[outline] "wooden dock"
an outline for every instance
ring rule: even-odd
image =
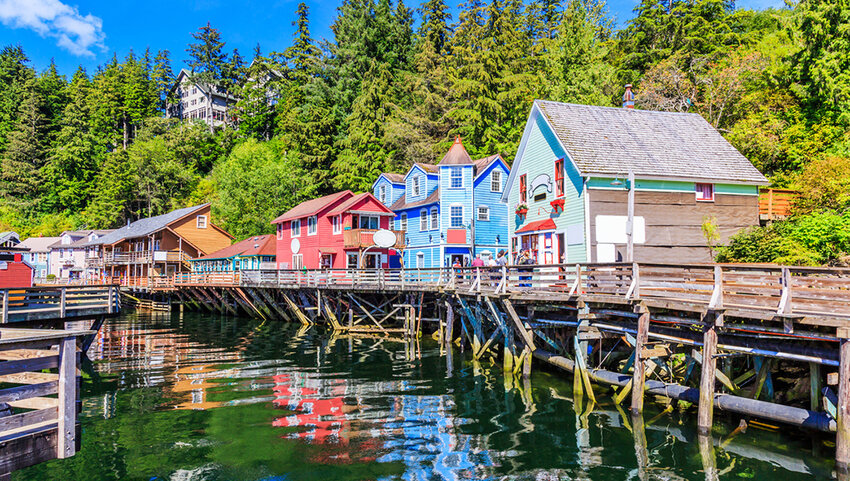
[[[35,287],[0,289],[0,324],[19,323],[50,320],[68,320],[117,314],[120,310],[120,298],[118,287],[114,285],[93,285],[91,286],[39,286]]]
[[[79,409],[79,371],[80,348],[85,337],[93,335],[94,331],[79,331],[42,329],[11,329],[1,328],[0,333],[0,380],[3,386],[0,393],[0,480],[13,471],[52,459],[71,457],[77,452],[79,443],[79,427],[77,417]]]
[[[850,269],[749,265],[613,263],[599,264],[391,270],[288,270],[182,274],[146,282],[159,287],[151,291],[189,308],[227,315],[246,315],[311,324],[324,323],[337,332],[354,335],[418,337],[424,329],[433,330],[449,352],[453,343],[471,348],[474,359],[502,363],[506,375],[529,378],[533,359],[573,373],[576,398],[596,402],[596,395],[603,392],[639,416],[647,394],[672,402],[696,404],[696,423],[702,434],[711,431],[716,409],[735,416],[837,434],[836,463],[841,470],[850,467]]]

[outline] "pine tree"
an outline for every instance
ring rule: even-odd
[[[154,83],[156,91],[157,103],[157,108],[161,113],[165,113],[167,103],[173,103],[175,99],[169,99],[175,81],[175,77],[171,65],[170,53],[169,50],[159,50],[154,58],[152,66],[150,70],[151,79]]]
[[[47,120],[44,115],[45,103],[38,88],[37,79],[30,79],[24,86],[23,99],[16,114],[18,119],[15,129],[9,134],[7,147],[0,160],[0,195],[8,205],[12,205],[20,212],[32,213],[42,191],[42,170],[45,160],[44,134],[47,128]]]
[[[68,88],[69,102],[62,113],[61,128],[51,149],[49,158],[44,170],[46,193],[42,206],[45,211],[52,212],[67,210],[73,212],[81,212],[89,203],[94,180],[99,168],[99,160],[102,156],[102,149],[91,132],[88,120],[89,114],[88,98],[90,94],[91,83],[84,69],[79,67]]]
[[[53,141],[60,128],[60,124],[62,117],[62,113],[68,102],[68,98],[66,90],[67,86],[67,81],[64,75],[59,74],[55,63],[52,59],[47,69],[38,76],[36,86],[43,101],[42,106],[42,114],[45,120],[45,127],[42,140],[45,146],[50,145]]]
[[[26,64],[30,61],[20,45],[11,45],[3,48],[0,52],[0,156],[8,146],[9,134],[16,128],[18,111],[25,94],[25,84],[36,75],[33,69]]]
[[[189,59],[186,63],[191,70],[189,81],[202,86],[206,96],[206,118],[212,118],[210,109],[212,108],[211,89],[218,89],[225,90],[232,85],[230,77],[236,65],[229,60],[224,50],[225,43],[221,39],[218,29],[212,28],[209,22],[197,32],[191,35],[197,42],[189,45],[186,51],[189,55]],[[215,129],[210,122],[209,127],[211,132]]]

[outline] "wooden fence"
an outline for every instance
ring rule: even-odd
[[[120,297],[117,286],[107,285],[97,286],[67,286],[18,288],[0,289],[0,324],[14,322],[81,317],[88,317],[100,315],[117,313],[120,309]]]
[[[0,417],[0,474],[9,472],[51,459],[72,457],[77,449],[77,418],[79,395],[78,379],[79,355],[78,349],[83,337],[93,335],[94,331],[43,330],[35,329],[0,329],[0,381],[5,387],[0,390],[0,403],[4,403],[16,411],[12,414]]]

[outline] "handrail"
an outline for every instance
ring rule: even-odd
[[[120,311],[120,296],[116,285],[94,285],[92,286],[43,286],[0,289],[0,324],[23,321],[58,318],[67,318],[116,313]]]

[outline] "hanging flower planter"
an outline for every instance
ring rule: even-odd
[[[520,204],[516,207],[516,211],[515,211],[518,216],[523,216],[523,217],[527,214],[528,210],[528,206],[524,204]]]
[[[551,207],[552,205],[553,210],[555,213],[559,212],[563,212],[565,203],[565,199],[563,198],[559,198],[550,202]]]

